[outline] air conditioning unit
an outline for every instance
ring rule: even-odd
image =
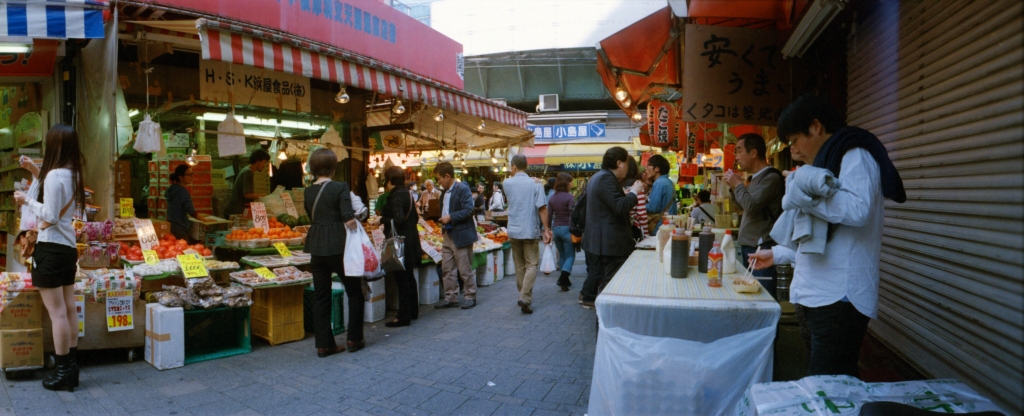
[[[502,105],[507,106],[507,100],[504,98],[493,98],[489,100],[495,103]]]
[[[545,94],[539,96],[538,112],[555,112],[559,111],[559,98],[557,94]]]

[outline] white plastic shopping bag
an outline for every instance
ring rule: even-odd
[[[157,153],[161,151],[163,143],[161,129],[159,124],[152,121],[150,115],[146,114],[143,121],[139,123],[139,128],[136,136],[136,140],[133,148],[140,153]]]
[[[218,152],[221,157],[246,154],[245,146],[244,129],[240,122],[234,116],[233,112],[227,115],[225,119],[218,126]]]
[[[371,241],[361,226],[358,222],[355,230],[347,230],[347,236],[344,260],[345,275],[352,277],[366,277],[369,281],[383,275],[381,268],[378,254],[375,250]]]
[[[545,244],[541,262],[540,267],[541,271],[546,274],[550,274],[556,270],[555,260],[555,256],[553,250],[552,244]]]

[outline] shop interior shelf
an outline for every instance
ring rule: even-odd
[[[243,354],[251,352],[250,307],[234,308],[225,307],[209,310],[192,310],[184,312],[185,344],[185,365],[193,363]]]

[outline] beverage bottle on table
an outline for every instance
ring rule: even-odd
[[[720,243],[715,242],[712,249],[709,251],[708,256],[707,274],[709,287],[722,287],[723,263],[723,253],[720,247]]]
[[[698,271],[702,273],[708,273],[708,254],[712,248],[715,238],[712,228],[709,226],[703,228],[698,237]]]
[[[671,254],[671,264],[670,275],[674,278],[687,278],[689,269],[688,263],[689,257],[688,253],[689,245],[689,236],[686,230],[680,229],[675,229],[672,235]]]
[[[658,240],[657,252],[659,257],[659,261],[664,261],[664,252],[671,235],[674,228],[667,218],[664,218],[662,226],[658,230],[656,235]]]

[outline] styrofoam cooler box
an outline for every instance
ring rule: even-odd
[[[475,269],[477,286],[489,286],[495,282],[493,271],[495,267],[495,259],[492,253],[488,252],[486,255],[486,262]]]
[[[184,312],[182,307],[168,307],[155,303],[146,304],[145,341],[144,356],[146,361],[160,370],[182,367],[185,359],[184,336]]]
[[[505,274],[510,276],[516,274],[516,270],[513,257],[510,249],[504,250],[505,260]]]
[[[418,289],[419,304],[423,305],[428,305],[436,303],[440,295],[440,281],[435,266],[432,264],[420,267],[416,270]]]
[[[505,271],[504,254],[502,250],[496,250],[489,255],[493,258],[493,264],[488,267],[488,271],[493,277],[494,283],[500,280],[504,277]]]
[[[364,322],[369,323],[376,322],[385,319],[386,311],[386,302],[385,283],[384,278],[376,281],[367,283],[371,289],[370,300],[365,302],[365,309]]]

